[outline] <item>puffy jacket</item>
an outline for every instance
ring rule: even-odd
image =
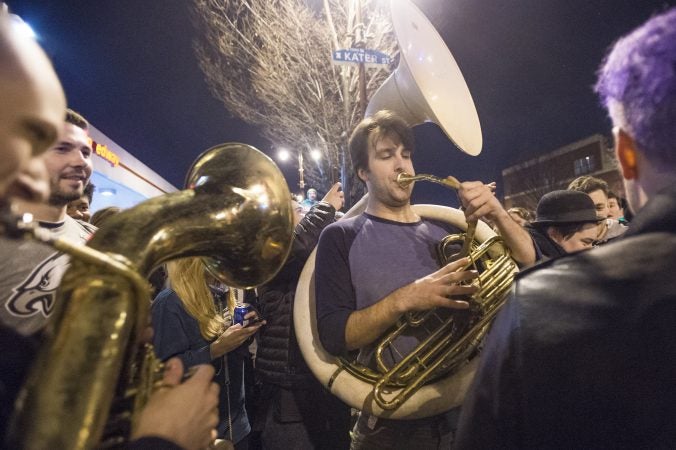
[[[312,207],[296,227],[294,231],[294,239],[290,255],[283,267],[274,279],[258,288],[260,310],[267,323],[260,331],[256,361],[256,372],[262,381],[288,388],[300,387],[313,377],[300,352],[294,331],[293,320],[293,308],[295,292],[299,277],[307,259],[318,242],[321,232],[326,226],[335,221],[335,209],[327,202],[319,202]]]

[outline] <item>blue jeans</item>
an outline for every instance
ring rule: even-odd
[[[413,449],[424,450],[450,449],[455,433],[460,412],[459,407],[439,415],[427,418],[411,420],[396,420],[377,418],[367,413],[361,412],[353,430],[350,450],[393,449],[409,450]]]

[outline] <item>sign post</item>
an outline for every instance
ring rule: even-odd
[[[367,67],[373,67],[386,66],[390,64],[391,58],[387,55],[376,50],[357,48],[352,48],[348,49],[341,49],[333,51],[332,59],[334,64],[341,65],[354,65],[363,64]]]

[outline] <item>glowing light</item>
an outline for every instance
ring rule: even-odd
[[[318,161],[321,159],[322,155],[320,150],[316,149],[312,149],[310,152],[310,155],[313,160]]]
[[[282,161],[287,161],[290,157],[290,153],[287,149],[283,148],[280,148],[278,152],[278,158]]]
[[[221,221],[225,220],[228,216],[228,213],[224,211],[219,211],[221,212],[216,213],[212,216],[215,220],[220,222]]]
[[[103,196],[115,196],[116,194],[117,193],[115,188],[103,188],[99,190],[99,194]]]
[[[25,37],[32,39],[37,40],[38,36],[29,24],[24,21],[18,16],[14,14],[10,15],[12,27],[20,34]]]
[[[201,186],[208,182],[209,178],[208,176],[204,175],[203,175],[198,178],[198,179],[194,184],[193,188],[196,187]]]
[[[265,193],[265,188],[263,185],[259,184],[255,184],[250,187],[250,191],[255,194],[260,195]]]
[[[246,189],[234,187],[232,189],[235,193],[243,197],[248,201],[252,201],[258,204],[259,207],[267,209],[270,203],[270,199],[268,194],[264,185],[260,184],[255,184]]]

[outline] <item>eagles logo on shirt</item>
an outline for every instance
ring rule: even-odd
[[[55,253],[35,268],[21,285],[13,289],[13,293],[7,301],[6,306],[10,313],[14,315],[23,317],[32,316],[36,314],[42,314],[45,318],[50,315],[54,306],[56,294],[56,290],[59,286],[64,273],[69,265],[69,256],[62,253]]]

